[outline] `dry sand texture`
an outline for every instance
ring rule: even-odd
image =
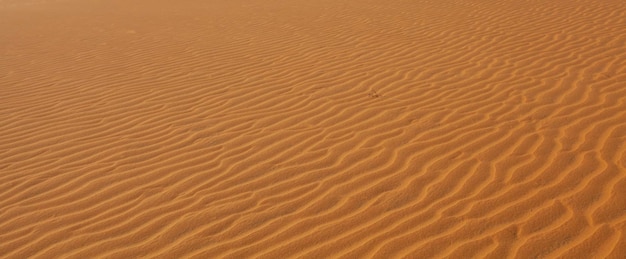
[[[0,258],[134,258],[139,257],[258,258],[396,257],[431,258],[505,257],[626,258],[626,0],[217,0],[1,0],[0,9]]]

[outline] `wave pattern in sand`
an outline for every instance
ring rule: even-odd
[[[592,1],[500,0],[289,1],[285,0],[185,1],[0,1],[0,257],[17,258],[165,257],[236,258],[410,257],[587,257],[622,258],[626,251],[626,2],[619,0]]]

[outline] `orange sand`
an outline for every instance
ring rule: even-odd
[[[396,257],[431,258],[507,257],[626,258],[626,0],[390,0],[154,0],[0,0],[0,258],[135,258],[140,257],[259,258]]]

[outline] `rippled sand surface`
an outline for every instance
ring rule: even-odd
[[[0,258],[173,258],[184,257],[211,258],[431,258],[508,257],[624,258],[626,251],[626,0],[388,0],[153,0],[0,0]]]

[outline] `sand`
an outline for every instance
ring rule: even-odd
[[[626,0],[436,0],[314,0],[1,0],[0,5],[0,258],[182,258],[399,258],[537,258],[626,258]]]

